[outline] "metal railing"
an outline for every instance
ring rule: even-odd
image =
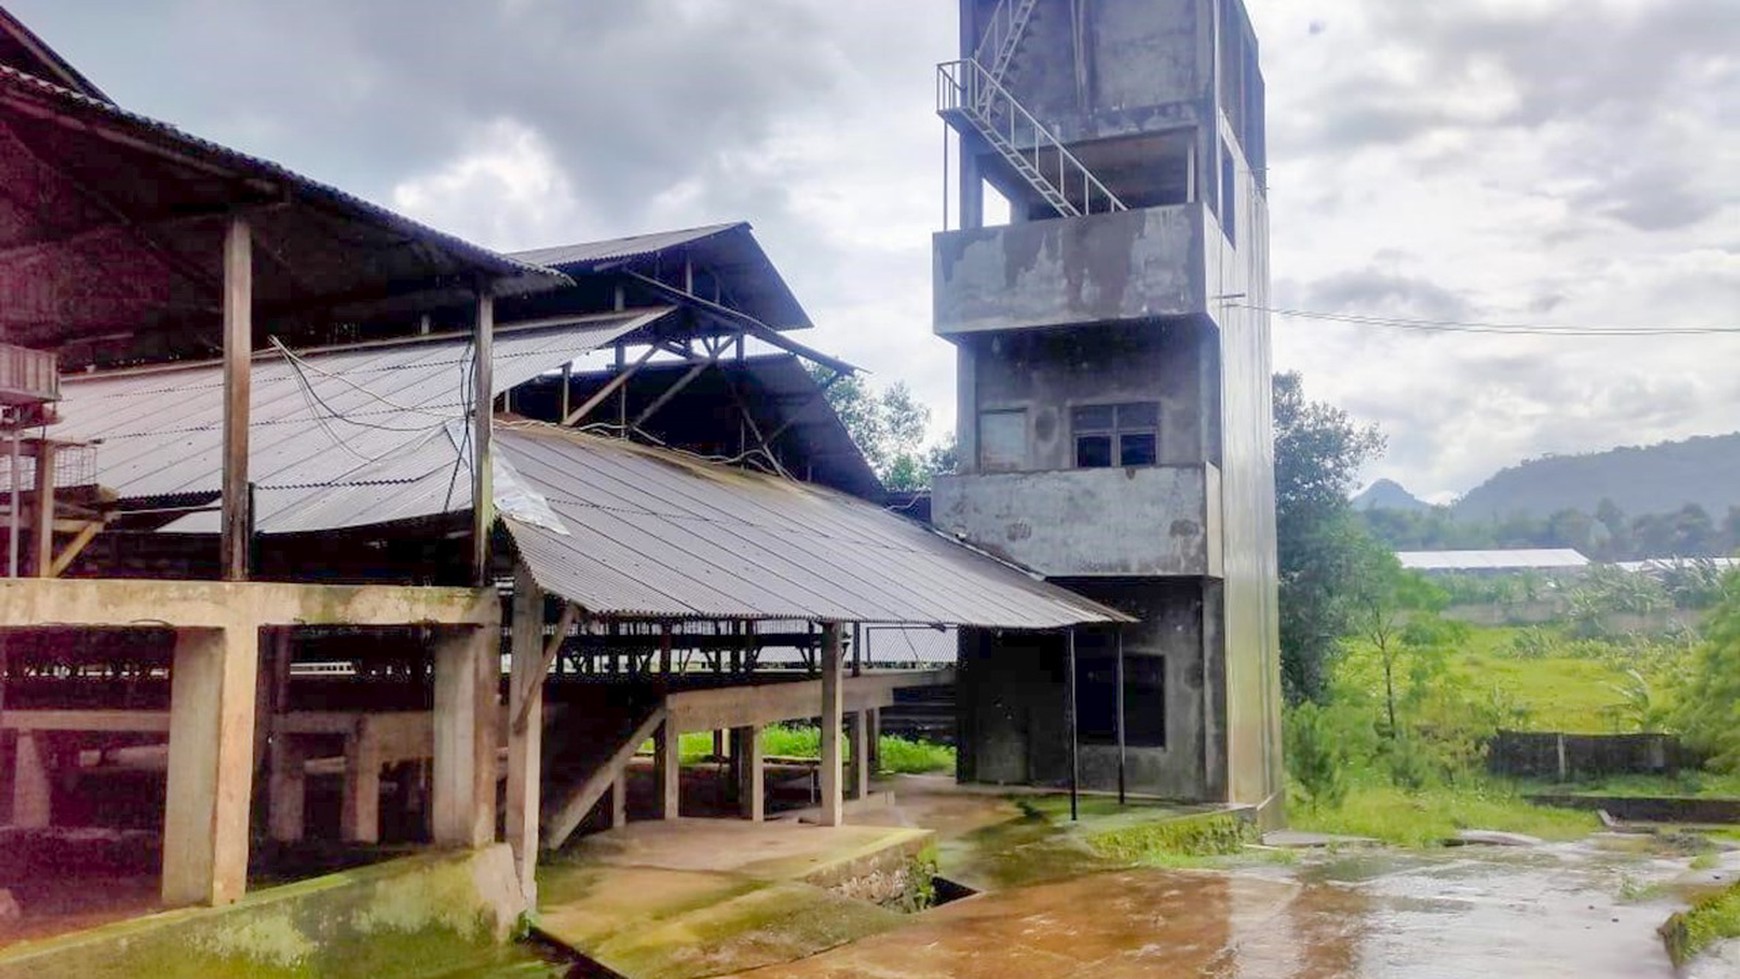
[[[1025,31],[1027,24],[1038,0],[1001,0],[993,11],[973,56],[973,60],[988,67],[989,73],[994,80],[1001,82]]]
[[[1030,113],[974,58],[938,64],[938,113],[946,120],[964,119],[1041,197],[1064,217],[1127,210],[1125,205],[1041,123]]]

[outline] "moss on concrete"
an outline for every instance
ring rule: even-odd
[[[154,915],[40,942],[19,943],[0,953],[0,979],[128,979],[132,977],[286,979],[356,976],[360,979],[438,974],[475,960],[495,960],[522,911],[508,848],[500,846],[477,852],[432,854],[349,871],[258,892],[227,908],[190,909]]]
[[[1259,835],[1253,823],[1230,813],[1217,813],[1144,823],[1088,833],[1088,843],[1098,853],[1114,860],[1136,863],[1165,862],[1170,858],[1220,856],[1238,853],[1248,843],[1256,842]]]
[[[1659,929],[1668,953],[1676,967],[1682,966],[1719,939],[1740,937],[1740,884],[1736,884],[1723,891],[1700,900],[1689,909],[1671,916]]]

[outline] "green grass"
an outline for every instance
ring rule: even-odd
[[[1671,959],[1676,966],[1682,966],[1709,945],[1721,939],[1740,937],[1740,884],[1699,901],[1686,911],[1673,915],[1660,929]]]
[[[1339,808],[1314,810],[1296,806],[1289,814],[1294,829],[1368,837],[1400,845],[1422,847],[1438,845],[1461,829],[1479,829],[1521,833],[1550,840],[1580,839],[1599,828],[1598,818],[1590,813],[1527,804],[1508,784],[1484,781],[1470,785],[1428,788],[1414,794],[1386,785],[1355,785]]]
[[[1532,790],[1627,797],[1740,798],[1740,773],[1724,774],[1690,770],[1674,775],[1621,775],[1581,780],[1566,784],[1543,784]]]
[[[955,767],[955,750],[952,746],[883,734],[879,740],[882,772],[902,774],[921,774],[953,771]],[[764,756],[813,759],[820,757],[820,729],[810,725],[772,725],[762,729],[761,745]],[[714,736],[709,732],[691,732],[681,735],[679,751],[684,764],[694,763],[712,755]],[[844,741],[842,748],[845,757],[850,758],[851,744]],[[651,741],[642,750],[650,750]]]

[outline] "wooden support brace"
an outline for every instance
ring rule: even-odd
[[[839,827],[844,822],[842,749],[843,699],[843,661],[839,623],[824,623],[820,656],[822,700],[820,707],[821,739],[820,777],[821,781],[821,825]]]
[[[510,701],[515,704],[510,731],[519,732],[526,730],[532,705],[533,688],[541,686],[560,652],[568,631],[579,616],[579,607],[569,602],[563,608],[553,634],[543,647],[541,657],[536,665],[516,674],[514,686],[510,687]],[[516,641],[519,637],[520,623],[516,621],[513,634]],[[515,648],[516,664],[520,652]]]

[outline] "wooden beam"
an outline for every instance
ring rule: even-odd
[[[844,804],[841,737],[843,720],[843,665],[840,624],[836,622],[824,623],[820,658],[821,684],[820,722],[821,726],[821,826],[843,826]]]
[[[85,548],[104,527],[104,523],[100,521],[86,521],[53,559],[47,577],[59,578]]]
[[[711,366],[716,364],[720,354],[716,351],[698,362],[668,388],[650,405],[640,412],[630,427],[637,429],[647,421]]]
[[[594,410],[644,366],[659,349],[657,345],[650,345],[633,364],[618,372],[598,391],[592,395],[576,409],[564,413],[562,426],[571,426]]]
[[[54,487],[55,448],[52,442],[45,442],[38,446],[35,464],[35,513],[33,519],[34,543],[31,567],[35,577],[53,577]]]
[[[533,703],[532,697],[539,691],[563,645],[567,632],[578,618],[579,608],[573,603],[565,603],[553,634],[544,644],[536,665],[527,670],[514,672],[515,683],[510,685],[510,733],[516,733],[526,730]],[[519,642],[522,625],[518,618],[517,602],[512,633],[514,644]],[[541,613],[534,626],[532,643],[541,631]],[[522,576],[536,590],[541,599],[542,594],[528,572]],[[518,663],[519,649],[515,644],[514,654]],[[516,574],[516,589],[522,575]]]
[[[472,481],[473,541],[472,558],[473,584],[483,588],[491,584],[490,538],[494,523],[492,480],[492,428],[493,418],[492,357],[494,322],[493,296],[485,284],[477,289],[474,369],[472,387],[473,430],[472,437]]]
[[[543,682],[555,650],[559,650],[572,604],[565,604],[558,630],[548,643],[541,642],[545,595],[523,562],[515,568],[511,638],[510,693],[506,799],[504,831],[512,852],[521,890],[531,907],[536,907],[535,873],[539,843]]]
[[[494,629],[500,618],[495,589],[378,585],[347,585],[135,579],[64,579],[0,578],[0,622],[28,622],[43,626],[226,628],[242,621],[254,625],[453,625]]]
[[[220,561],[223,579],[236,581],[248,579],[249,529],[249,426],[251,406],[252,280],[251,232],[247,221],[239,215],[231,217],[224,241],[222,298],[224,366],[224,441]]]
[[[171,715],[169,711],[157,710],[57,709],[26,709],[8,708],[0,719],[0,728],[24,731],[123,732],[128,733],[168,733],[171,729]]]

